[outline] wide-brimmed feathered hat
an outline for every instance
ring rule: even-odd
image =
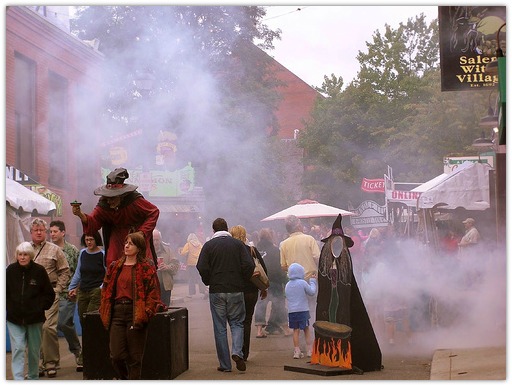
[[[124,183],[125,179],[129,178],[128,171],[124,168],[117,168],[109,173],[106,178],[106,184],[101,186],[94,190],[94,195],[108,197],[114,197],[130,192],[137,190],[137,185],[127,184]]]

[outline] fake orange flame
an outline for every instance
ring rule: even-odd
[[[352,369],[352,362],[350,341],[346,342],[347,350],[343,349],[342,339],[328,338],[320,339],[322,338],[315,338],[310,364],[318,364],[330,367],[339,367],[348,369]]]

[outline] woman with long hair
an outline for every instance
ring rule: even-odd
[[[256,304],[258,300],[258,293],[259,289],[249,280],[245,283],[244,292],[244,298],[246,315],[243,323],[244,327],[243,354],[243,358],[246,362],[249,355],[251,331],[251,325]],[[257,248],[248,244],[246,229],[242,225],[238,225],[231,228],[230,231],[232,237],[241,241],[245,244],[251,257],[258,259],[267,274],[268,274],[266,266],[260,253]],[[265,299],[267,295],[267,290],[263,290],[260,295],[261,299]]]
[[[142,232],[135,232],[127,235],[124,245],[124,256],[112,262],[108,269],[103,283],[101,295],[100,315],[103,325],[109,332],[109,343],[111,360],[118,379],[141,379],[142,363],[147,336],[149,319],[154,316],[161,305],[160,298],[160,289],[155,266],[146,256],[146,241]]]

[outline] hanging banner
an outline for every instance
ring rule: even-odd
[[[496,38],[497,32],[506,20],[506,6],[438,6],[441,77],[441,91],[463,91],[495,87],[498,83],[498,76],[485,73],[486,66],[493,61],[497,61],[496,52],[498,45]],[[502,49],[506,48],[506,32],[502,28],[500,36],[500,45]]]
[[[371,192],[380,192],[384,193],[385,191],[384,179],[371,179],[363,178],[361,185],[361,189],[362,191]]]

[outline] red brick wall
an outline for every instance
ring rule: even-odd
[[[23,6],[7,6],[6,19],[6,163],[16,167],[15,96],[15,82],[14,75],[15,51],[36,62],[36,166],[35,175],[30,176],[62,197],[64,210],[63,220],[68,226],[68,233],[74,234],[76,219],[69,211],[69,202],[75,199],[77,191],[77,175],[81,172],[76,169],[79,162],[73,150],[83,138],[79,138],[77,117],[72,113],[78,108],[74,104],[73,93],[77,86],[90,90],[98,90],[100,86],[102,55],[79,40],[50,23],[43,17]],[[68,147],[64,149],[51,149],[48,140],[47,116],[48,108],[48,71],[54,72],[67,79],[69,85],[68,114],[66,121]],[[68,166],[67,187],[61,189],[48,185],[49,171],[49,151],[67,151]],[[89,139],[98,134],[91,130]],[[92,159],[100,159],[91,153]]]
[[[276,78],[286,85],[279,88],[280,93],[282,94],[283,98],[277,110],[276,115],[280,128],[278,135],[281,139],[294,139],[294,129],[302,131],[304,127],[304,120],[309,120],[316,99],[322,96],[310,86],[276,61],[274,61],[274,69]]]

